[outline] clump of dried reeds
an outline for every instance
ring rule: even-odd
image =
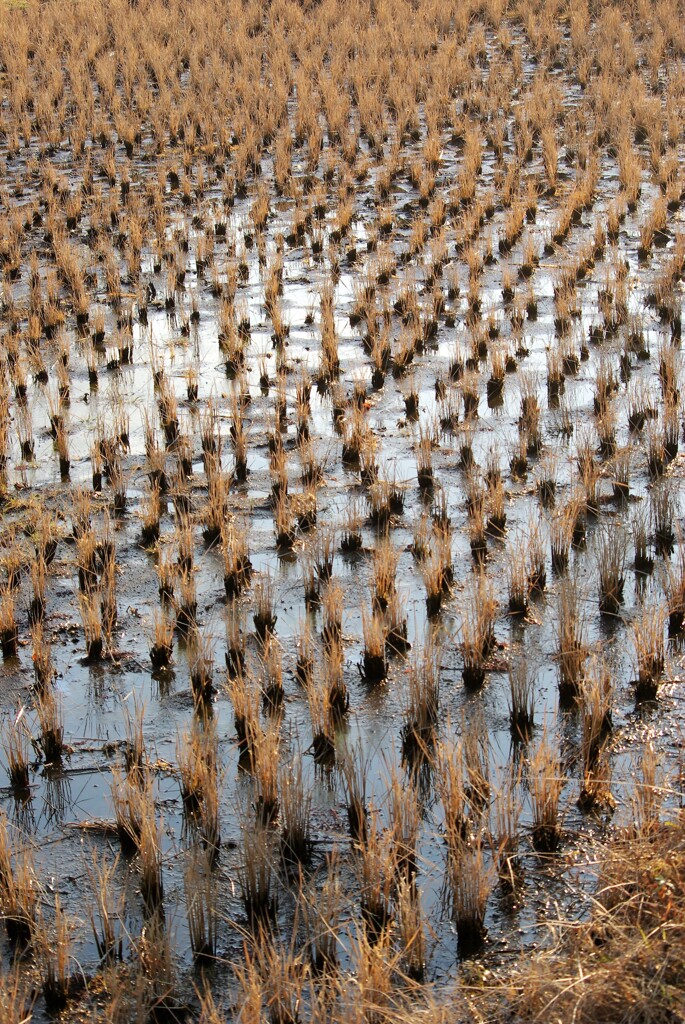
[[[7,587],[0,596],[0,646],[4,659],[9,659],[15,657],[18,649],[19,631],[16,616],[16,598],[14,592]]]
[[[238,601],[232,599],[227,602],[225,619],[226,639],[226,646],[225,659],[227,671],[230,679],[241,676],[245,669],[245,618],[243,609]]]
[[[564,579],[559,589],[557,615],[557,652],[560,701],[565,702],[572,701],[580,695],[583,671],[587,653],[585,638],[585,622],[581,602],[581,594],[575,581]]]
[[[201,634],[196,629],[189,634],[189,665],[190,679],[192,692],[196,705],[206,705],[211,699],[215,691],[213,678],[214,656],[211,637]]]
[[[276,600],[274,582],[271,575],[267,574],[256,582],[254,590],[254,606],[253,621],[257,635],[263,643],[268,635],[274,633],[277,617],[275,612]]]
[[[257,929],[269,926],[275,915],[277,904],[273,856],[268,829],[252,821],[242,829],[238,873],[238,878],[244,911],[250,928]]]
[[[321,604],[323,615],[322,640],[327,650],[340,644],[342,637],[343,593],[342,587],[336,583],[329,583],[325,588],[321,596]]]
[[[297,752],[290,765],[283,768],[280,774],[279,783],[281,821],[280,838],[281,857],[287,865],[306,864],[310,859],[312,851],[311,818],[311,795],[306,788],[302,773],[302,758]]]
[[[465,686],[472,689],[480,687],[484,682],[487,664],[495,649],[494,625],[497,605],[492,586],[483,572],[479,572],[464,604],[461,631],[461,648],[463,660],[462,676]]]
[[[170,666],[172,659],[174,627],[174,623],[161,612],[156,611],[154,616],[153,635],[152,643],[150,647],[150,658],[153,670],[158,671],[166,669]]]
[[[6,819],[3,815],[0,819],[0,900],[7,936],[11,946],[18,952],[22,952],[28,948],[36,932],[40,889],[34,866],[32,851],[24,841],[20,841],[13,845],[8,832]]]
[[[508,599],[508,606],[510,615],[518,617],[525,616],[528,610],[529,596],[528,560],[526,550],[519,545],[511,552],[507,567]]]
[[[0,733],[10,782],[15,794],[19,796],[28,792],[30,783],[29,758],[30,744],[30,734],[25,719],[25,709],[23,706],[4,723]]]
[[[673,562],[665,562],[664,590],[666,598],[668,615],[668,631],[669,637],[676,637],[681,634],[685,625],[685,549],[681,539],[676,558]]]
[[[520,878],[521,870],[521,862],[519,854],[519,826],[522,807],[521,794],[522,766],[509,765],[505,771],[501,772],[495,785],[492,812],[492,836],[494,857],[499,880],[505,892],[515,892]]]
[[[336,757],[336,728],[339,720],[330,704],[329,695],[329,687],[326,680],[319,681],[315,679],[309,687],[307,693],[312,729],[312,741],[309,751],[312,755],[316,764],[326,768],[332,766]]]
[[[624,572],[627,550],[627,539],[621,529],[615,527],[602,533],[599,540],[597,552],[599,591],[599,607],[602,614],[614,616],[618,614],[623,598],[623,591],[625,580]]]
[[[64,742],[64,729],[59,699],[52,687],[45,687],[41,692],[36,694],[35,705],[41,732],[37,741],[47,766],[54,766],[60,762],[65,747]]]
[[[532,840],[534,848],[539,852],[550,853],[557,849],[561,836],[559,817],[559,806],[564,780],[561,769],[559,752],[554,741],[550,739],[549,733],[545,725],[539,744],[529,759],[528,768],[533,820],[532,827]]]
[[[358,667],[361,676],[366,684],[376,684],[386,679],[388,668],[386,650],[386,635],[383,621],[380,615],[374,611],[368,612],[364,606],[362,612],[362,624],[364,645],[361,662]]]
[[[195,847],[189,856],[184,873],[184,883],[186,902],[186,910],[192,955],[195,963],[200,965],[213,963],[217,955],[218,922],[217,907],[217,881],[212,869],[211,861],[203,850]]]
[[[368,832],[368,811],[366,793],[367,764],[363,757],[361,747],[347,752],[340,762],[341,779],[343,787],[350,835],[353,843],[362,845],[366,843]]]
[[[638,618],[632,623],[633,642],[638,674],[634,683],[636,699],[642,701],[656,699],[660,682],[665,668],[664,609],[657,604],[644,607]]]
[[[279,765],[280,738],[277,722],[270,720],[264,730],[258,726],[254,733],[250,750],[251,758],[251,769],[254,775],[256,792],[254,804],[257,821],[264,826],[271,824],[279,814],[278,773]]]
[[[69,920],[61,905],[59,894],[54,895],[54,916],[50,922],[46,921],[42,913],[34,939],[34,950],[41,971],[43,997],[48,1012],[53,1014],[63,1011],[67,1004],[71,987],[70,965],[72,960],[71,945],[71,928]]]
[[[87,867],[91,891],[95,903],[88,906],[88,914],[95,943],[101,963],[117,958],[121,959],[123,951],[123,927],[124,895],[122,891],[116,904],[113,899],[112,889],[118,865],[118,857],[109,863],[104,858],[100,860],[93,849],[91,862]]]
[[[361,911],[365,934],[369,942],[374,945],[381,941],[392,921],[392,896],[395,880],[395,869],[392,844],[390,835],[379,828],[377,811],[369,811],[366,843],[357,848],[357,857],[355,861],[360,890]]]
[[[344,899],[338,855],[335,847],[328,860],[325,880],[320,889],[316,886],[310,891],[305,891],[305,916],[307,941],[313,973],[319,976],[332,976],[336,970],[338,963],[338,953],[340,942],[340,922]]]
[[[509,669],[510,697],[510,725],[513,738],[519,741],[526,741],[531,738],[534,726],[535,696],[535,678],[531,674],[526,657],[522,656],[511,662]]]
[[[611,767],[607,747],[612,727],[612,683],[610,670],[605,662],[595,659],[590,669],[583,693],[582,712],[581,760],[582,774],[578,805],[585,811],[597,808],[612,809],[615,803],[611,791]]]
[[[421,760],[430,754],[434,746],[439,718],[440,696],[440,679],[443,653],[438,641],[432,633],[427,633],[422,646],[417,649],[410,662],[407,684],[408,690],[406,699],[405,720],[401,734],[403,755],[410,764]]]

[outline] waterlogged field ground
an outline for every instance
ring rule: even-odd
[[[551,948],[550,925],[591,919],[599,867],[615,842],[652,836],[679,816],[683,709],[681,634],[685,617],[685,549],[681,541],[683,117],[685,39],[676,4],[448,3],[141,3],[30,3],[0,8],[0,262],[3,274],[0,338],[2,812],[0,827],[0,891],[5,930],[2,1006],[7,1020],[58,1013],[107,1020],[156,1019],[382,1019],[419,1011],[481,1019],[474,1004],[534,951]],[[536,1005],[522,986],[517,1011],[548,1018],[552,997]],[[678,1019],[671,979],[650,1003]]]

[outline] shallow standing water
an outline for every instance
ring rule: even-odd
[[[520,789],[523,875],[514,899],[493,885],[486,912],[486,960],[499,964],[539,938],[548,915],[585,913],[595,847],[611,828],[631,821],[634,777],[645,737],[657,738],[669,800],[679,800],[670,783],[680,757],[682,710],[680,641],[670,641],[657,705],[636,707],[631,623],[651,602],[663,602],[664,564],[677,561],[678,545],[646,576],[633,573],[631,521],[652,506],[654,487],[668,487],[679,519],[680,456],[671,461],[663,482],[649,480],[646,455],[648,430],[630,430],[628,412],[636,393],[663,412],[658,366],[663,348],[680,348],[672,324],[648,304],[649,293],[668,260],[682,258],[681,208],[669,211],[665,244],[639,259],[640,228],[660,189],[646,169],[637,206],[569,290],[575,304],[568,326],[558,326],[561,271],[580,265],[621,190],[619,165],[610,144],[598,150],[596,187],[562,240],[552,245],[560,209],[583,172],[571,144],[560,146],[557,190],[539,189],[535,208],[509,252],[500,252],[511,207],[502,203],[502,170],[514,160],[517,99],[506,112],[502,159],[483,141],[476,207],[483,212],[465,242],[472,206],[450,208],[437,271],[428,241],[413,249],[413,227],[428,214],[410,174],[398,175],[381,201],[378,178],[395,142],[391,128],[379,152],[360,136],[353,178],[354,217],[348,235],[336,238],[336,192],[317,166],[313,185],[325,190],[325,213],[301,236],[292,237],[292,219],[307,199],[271,196],[270,214],[262,231],[255,231],[253,206],[260,181],[269,189],[275,172],[269,146],[262,155],[260,177],[226,209],[222,179],[208,169],[201,201],[184,207],[174,177],[163,174],[164,236],[182,273],[171,299],[166,266],[146,236],[138,286],[128,279],[125,259],[109,245],[125,291],[118,313],[109,299],[102,254],[92,240],[89,203],[68,240],[89,272],[90,325],[79,330],[69,306],[59,339],[69,348],[69,479],[62,479],[50,429],[57,356],[55,339],[41,346],[49,383],[30,378],[26,400],[35,439],[33,458],[21,459],[21,404],[10,390],[11,298],[20,312],[20,335],[28,331],[29,252],[36,252],[42,288],[54,261],[43,223],[34,217],[24,236],[21,275],[6,284],[3,327],[7,389],[16,431],[9,434],[4,531],[8,555],[18,545],[28,566],[33,552],[30,528],[38,509],[47,509],[57,524],[57,554],[50,569],[45,622],[68,749],[58,767],[44,766],[36,746],[28,797],[3,791],[6,816],[34,844],[37,873],[76,922],[74,953],[86,974],[95,970],[98,958],[83,909],[90,852],[113,859],[112,767],[122,762],[128,722],[142,709],[143,733],[161,831],[165,906],[177,956],[185,969],[191,964],[183,873],[198,834],[184,812],[176,769],[178,737],[197,713],[190,683],[190,647],[177,634],[171,671],[152,673],[149,652],[159,600],[157,562],[165,553],[176,559],[180,519],[171,495],[162,495],[159,544],[143,547],[140,526],[150,468],[145,429],[152,422],[169,477],[176,473],[177,449],[165,446],[158,418],[160,370],[178,402],[178,430],[191,444],[190,495],[198,630],[213,652],[215,693],[210,706],[218,737],[221,846],[217,864],[220,916],[216,956],[227,963],[241,953],[245,923],[238,882],[242,835],[251,820],[255,782],[240,765],[233,706],[224,684],[226,602],[220,546],[201,539],[207,485],[201,441],[208,410],[214,411],[226,476],[235,468],[230,434],[237,395],[246,396],[247,481],[230,480],[226,514],[246,525],[254,578],[238,601],[244,614],[248,663],[255,677],[263,673],[251,620],[257,583],[272,578],[285,691],[279,755],[284,764],[301,755],[305,790],[312,796],[313,878],[318,886],[334,846],[340,850],[342,878],[351,895],[342,934],[352,935],[359,912],[340,770],[315,765],[308,698],[294,676],[297,635],[306,618],[316,639],[317,674],[323,672],[322,609],[305,607],[301,568],[327,528],[335,529],[334,580],[342,587],[344,676],[351,707],[335,737],[338,766],[346,750],[362,751],[369,802],[378,809],[381,829],[389,825],[388,794],[393,773],[408,778],[401,754],[410,654],[390,656],[387,680],[369,687],[358,672],[364,649],[362,609],[370,609],[378,530],[369,517],[369,490],[356,468],[345,465],[333,414],[334,387],[313,384],[308,422],[313,451],[321,466],[315,529],[298,532],[292,552],[276,550],[269,452],[279,363],[287,413],[281,429],[291,496],[302,491],[296,398],[302,375],[316,382],[322,352],[322,291],[331,286],[345,420],[353,422],[353,390],[359,387],[381,480],[395,481],[403,498],[388,532],[397,556],[397,588],[411,646],[419,649],[431,629],[442,639],[439,739],[456,741],[482,721],[493,792],[521,751],[510,735],[508,667],[523,653],[535,677],[536,745],[545,726],[559,744],[563,772],[561,848],[551,864],[530,845],[531,813],[525,764]],[[559,710],[556,624],[562,579],[578,582],[587,649],[605,657],[613,683],[611,759],[616,810],[585,814],[577,807],[583,718],[577,708]],[[73,500],[79,489],[92,490],[92,444],[119,433],[124,415],[129,442],[121,450],[127,508],[114,516],[110,484],[90,497],[90,519],[98,538],[109,528],[115,541],[118,620],[102,662],[87,663],[79,611]],[[494,650],[483,687],[472,693],[462,685],[463,620],[476,576],[469,542],[468,475],[459,463],[465,439],[471,441],[476,477],[497,462],[504,480],[506,531],[487,540],[486,574],[498,604]],[[429,941],[428,978],[441,981],[458,971],[458,941],[445,888],[444,814],[430,771],[419,779],[418,882]],[[423,573],[412,549],[416,521],[438,507],[441,494],[452,526],[453,582],[438,619],[427,621]],[[598,466],[598,508],[563,574],[551,566],[549,536],[552,519],[579,487],[578,452],[587,437]],[[21,714],[37,736],[27,609],[32,592],[28,569],[18,591],[19,651],[3,662],[0,695],[8,722]],[[612,501],[613,460],[598,451],[593,403],[598,370],[607,363],[615,375],[616,450],[631,450],[631,502]],[[507,572],[513,555],[538,526],[544,543],[547,583],[523,620],[509,614]],[[625,584],[619,615],[609,619],[598,612],[597,579],[600,537],[617,528],[627,533]],[[0,146],[8,182],[23,182],[22,195],[3,198],[3,210],[31,212],[43,203],[35,142],[14,152]],[[405,373],[397,368],[405,326],[395,304],[407,286],[426,322],[437,291],[444,304]],[[228,373],[218,334],[236,265],[240,264],[231,321],[250,320],[243,375]],[[395,361],[374,388],[358,298],[363,287],[380,326],[384,319]],[[523,396],[533,393],[539,401],[541,446],[523,475],[509,472],[518,445]],[[114,884],[125,892],[127,950],[146,925],[136,866],[121,859]],[[449,195],[463,168],[465,145],[446,129],[430,202]],[[289,331],[278,353],[265,296],[270,271],[282,257],[282,294],[277,308]],[[552,65],[546,73],[560,91],[564,114],[586,105],[583,92],[568,68]],[[83,169],[64,143],[44,156],[74,194],[82,185]],[[421,430],[432,437],[433,490],[427,501],[417,484],[416,452]],[[127,165],[133,194],[143,193],[153,173],[145,134]],[[602,320],[602,292],[612,291],[625,302],[624,318],[599,341],[588,340]],[[522,55],[519,95],[526,96],[540,72],[520,25],[511,34]],[[343,554],[339,543],[351,501],[361,508],[361,549]],[[500,402],[488,401],[487,385],[495,350],[511,357]],[[571,354],[559,402],[547,389],[549,351]],[[487,94],[490,70],[503,53],[497,34],[488,28],[477,74]],[[424,153],[427,111],[419,105],[417,137],[400,140],[405,170]],[[503,295],[504,271],[511,270],[517,297],[534,295],[538,311],[512,323],[520,305]],[[469,252],[481,256],[478,315],[469,314]],[[286,935],[292,923],[293,885],[282,880],[278,925]],[[536,144],[520,170],[526,180],[544,182],[543,156]],[[306,147],[293,149],[292,180],[307,179]],[[536,484],[547,476],[555,480],[554,506],[543,508]],[[470,374],[476,378],[477,408],[466,418],[463,399]],[[119,366],[116,342],[130,330],[132,359]],[[104,344],[91,344],[97,308],[104,315]],[[528,246],[536,253],[529,284],[519,273]],[[418,418],[408,420],[404,400],[411,389],[418,395]],[[459,354],[472,359],[465,378],[449,374]],[[210,263],[198,269],[198,250],[210,238]],[[634,144],[645,169],[649,166],[649,141]],[[115,191],[100,170],[94,176],[103,196]],[[378,218],[391,211],[393,231],[384,238]],[[489,838],[488,813],[472,822]],[[197,374],[197,397],[188,401],[187,382]],[[630,334],[640,327],[642,350],[631,347]],[[226,237],[206,229],[227,219]],[[683,305],[679,278],[673,303]],[[271,381],[259,383],[265,364]]]

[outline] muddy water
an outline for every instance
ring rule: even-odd
[[[98,390],[92,390],[77,333],[69,326],[72,354],[70,428],[71,482],[62,484],[50,436],[47,390],[34,383],[28,388],[37,443],[34,463],[22,466],[16,440],[9,477],[19,503],[37,496],[61,515],[62,535],[50,579],[46,628],[50,635],[69,752],[59,772],[34,763],[30,798],[19,804],[6,789],[2,801],[9,818],[35,841],[40,874],[80,923],[74,953],[87,973],[98,961],[83,911],[90,848],[115,857],[116,840],[84,825],[112,818],[111,767],[120,759],[127,709],[143,701],[147,757],[156,765],[156,801],[163,823],[165,903],[179,958],[188,967],[190,955],[184,908],[183,867],[193,837],[185,822],[174,766],[177,736],[194,716],[187,652],[181,640],[175,643],[173,671],[155,679],[148,664],[153,612],[158,608],[156,554],[141,547],[139,513],[146,475],[143,424],[155,401],[150,351],[152,342],[178,395],[181,416],[195,442],[193,488],[198,509],[203,495],[199,412],[214,401],[227,439],[234,382],[227,378],[217,340],[218,302],[195,270],[196,233],[170,189],[167,200],[189,235],[188,268],[178,302],[187,308],[196,294],[201,319],[183,337],[178,315],[151,304],[146,327],[135,324],[133,366],[100,371]],[[524,784],[521,830],[524,870],[520,890],[512,901],[495,886],[488,905],[486,958],[498,963],[524,945],[542,941],[547,918],[585,911],[583,896],[592,888],[594,847],[611,828],[631,821],[633,777],[643,738],[658,735],[666,779],[677,765],[682,717],[681,651],[671,644],[665,682],[657,708],[636,709],[630,681],[635,677],[629,627],[642,602],[661,594],[660,566],[644,581],[628,570],[621,616],[607,628],[597,607],[597,537],[603,524],[630,526],[631,515],[648,504],[649,483],[640,439],[628,431],[626,387],[619,391],[617,444],[635,447],[631,503],[625,511],[605,500],[583,547],[572,552],[568,573],[581,583],[589,646],[601,650],[612,665],[615,688],[613,763],[614,816],[583,815],[577,807],[581,723],[577,711],[558,712],[555,621],[558,578],[547,561],[547,591],[533,602],[527,622],[507,616],[506,568],[512,543],[550,515],[541,509],[534,487],[539,458],[522,481],[510,478],[507,463],[518,434],[522,372],[534,376],[543,412],[544,457],[554,457],[559,506],[576,482],[575,440],[559,433],[559,412],[548,404],[545,385],[546,350],[555,336],[553,286],[559,263],[589,240],[618,190],[616,162],[603,153],[598,200],[557,253],[542,255],[558,209],[554,197],[540,199],[536,220],[525,229],[541,257],[531,283],[538,302],[537,320],[524,322],[518,372],[507,375],[501,407],[490,408],[481,382],[478,415],[470,423],[474,455],[480,467],[497,450],[506,486],[507,537],[488,541],[487,571],[499,600],[497,661],[481,691],[470,694],[462,685],[459,643],[464,597],[473,574],[467,531],[465,476],[458,466],[459,435],[442,434],[433,463],[454,529],[454,587],[437,626],[444,640],[440,719],[445,737],[459,737],[465,724],[481,713],[488,731],[492,779],[516,757],[509,728],[507,663],[523,651],[535,673],[538,737],[544,722],[559,739],[568,780],[562,796],[564,836],[559,857],[551,864],[535,856],[527,839],[532,817]],[[427,628],[423,582],[411,549],[413,523],[426,508],[417,487],[415,456],[418,427],[405,421],[404,392],[410,380],[419,394],[421,423],[430,424],[438,412],[434,381],[447,373],[457,342],[465,346],[468,273],[449,238],[449,258],[458,268],[462,297],[446,304],[455,326],[445,323],[403,380],[387,375],[382,389],[372,391],[359,330],[350,325],[355,283],[373,255],[366,255],[367,230],[375,215],[374,171],[357,190],[354,235],[361,262],[352,270],[343,265],[334,291],[342,384],[348,395],[359,378],[367,383],[370,420],[384,473],[406,485],[404,511],[390,533],[399,553],[398,578],[411,644],[421,645]],[[299,559],[279,556],[274,544],[267,439],[274,394],[260,390],[258,358],[266,354],[275,377],[270,325],[263,307],[263,271],[256,247],[244,249],[249,271],[237,294],[252,323],[247,360],[250,392],[248,482],[232,489],[231,508],[247,521],[254,573],[273,576],[277,595],[277,635],[284,657],[286,700],[282,728],[284,760],[310,747],[311,729],[307,699],[293,678],[296,631],[306,614],[318,635],[322,613],[305,609]],[[115,522],[119,619],[112,658],[101,665],[86,665],[78,609],[68,492],[91,481],[90,446],[99,422],[110,426],[114,396],[122,395],[130,418],[127,512]],[[351,557],[335,552],[334,576],[344,590],[344,651],[351,712],[338,737],[339,750],[360,745],[368,765],[367,789],[387,822],[386,792],[391,771],[402,773],[400,733],[406,696],[406,660],[393,657],[387,682],[369,690],[357,670],[363,647],[361,606],[368,605],[375,531],[365,524],[362,552]],[[219,955],[228,959],[240,953],[242,916],[237,877],[242,809],[252,801],[251,779],[239,769],[232,707],[221,686],[213,706],[222,758]],[[293,405],[299,371],[316,372],[320,344],[319,291],[328,274],[325,258],[285,245],[283,311],[291,330],[287,346],[289,424],[285,436],[292,489],[299,488]],[[446,906],[441,808],[430,779],[423,795],[418,878],[430,936],[429,977],[446,978],[457,970],[457,940]],[[669,258],[672,242],[643,265],[637,259],[640,219],[657,193],[646,180],[639,208],[624,221],[612,259],[628,263],[629,310],[642,314],[651,358],[634,363],[632,376],[658,394],[657,351],[667,332],[643,305],[658,264]],[[357,475],[343,466],[328,395],[313,390],[310,430],[325,476],[319,492],[318,523],[338,525],[351,499],[365,497]],[[304,753],[305,781],[312,795],[315,844],[312,875],[321,874],[332,847],[341,846],[345,879],[354,887],[341,784],[337,771],[324,772]],[[221,682],[225,645],[221,554],[204,547],[198,526],[195,548],[199,627],[214,643],[216,681]],[[0,700],[7,716],[31,701],[31,646],[24,613],[31,582],[24,580],[20,655],[0,668]],[[577,433],[592,421],[597,346],[566,381],[564,400]],[[493,313],[505,339],[512,335],[501,288],[503,267],[520,265],[522,242],[506,257],[497,256],[483,272],[483,318]],[[598,292],[604,284],[610,249],[577,289],[581,313],[572,330],[580,342],[598,320]],[[390,201],[397,215],[392,248],[404,252],[419,194],[404,181],[396,184]],[[127,934],[137,936],[145,922],[134,871],[121,861],[115,878],[126,894]],[[271,258],[279,235],[289,229],[291,204],[283,200],[269,223],[264,246]],[[460,148],[447,144],[437,188],[448,189],[460,166]],[[249,228],[249,198],[235,203],[230,229],[239,243]],[[495,253],[506,211],[497,208],[478,236],[480,246],[491,236]],[[199,370],[199,402],[185,403],[185,373],[192,366]],[[163,297],[166,282],[148,254],[143,275]],[[172,542],[175,514],[170,501],[162,520],[162,548]],[[486,151],[480,187],[486,193],[496,175],[492,155]],[[110,496],[93,496],[93,522],[100,529]],[[683,470],[678,459],[668,471],[678,495]],[[292,902],[284,890],[280,918],[285,930]],[[419,260],[410,270],[420,287],[426,270]],[[379,293],[393,297],[404,270]],[[600,496],[609,499],[609,474],[600,480]],[[616,368],[619,342],[606,342]],[[221,264],[227,247],[217,240],[215,259]],[[677,211],[668,227],[676,233],[683,215]],[[110,333],[114,319],[100,291]],[[18,303],[27,293],[21,281],[14,288]],[[250,622],[252,592],[242,598]],[[231,467],[230,445],[224,444],[224,466]],[[22,174],[21,163],[8,161],[11,173]],[[252,635],[247,645],[256,660],[257,644]],[[9,508],[4,524],[22,515]],[[219,188],[205,198],[219,203]],[[133,164],[142,179],[146,166]]]

